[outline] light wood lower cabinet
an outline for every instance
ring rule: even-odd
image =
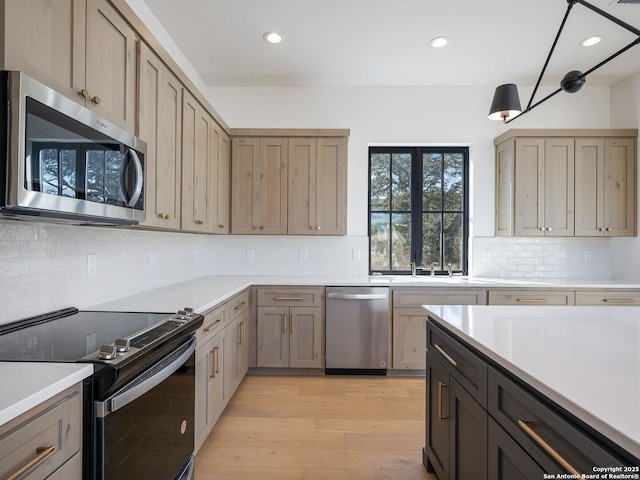
[[[204,323],[196,333],[197,342],[195,371],[196,379],[195,406],[195,452],[199,450],[247,372],[248,360],[248,347],[246,331],[248,310],[248,292],[245,291],[206,313]]]
[[[324,368],[324,362],[324,316],[323,312],[324,288],[259,288],[257,306],[257,367],[290,368]]]
[[[392,334],[392,370],[425,370],[425,359],[424,354],[426,343],[425,325],[426,311],[422,306],[427,304],[464,305],[479,305],[486,304],[486,290],[478,288],[473,289],[467,288],[428,288],[402,288],[394,289],[392,293],[393,303]]]
[[[77,384],[0,427],[0,478],[8,478],[28,465],[32,466],[16,478],[56,478],[68,480],[80,480],[82,476],[82,454],[81,450],[82,436],[82,412],[83,408],[81,384]]]
[[[584,290],[580,291],[576,291],[576,305],[593,306],[597,305],[606,306],[614,306],[618,305],[623,306],[640,306],[640,291],[636,290]]]
[[[514,290],[506,289],[490,289],[488,293],[488,305],[539,305],[543,306],[558,305],[575,305],[575,292],[572,290],[550,289],[518,289]]]

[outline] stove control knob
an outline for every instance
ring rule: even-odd
[[[185,307],[184,310],[187,318],[189,318],[193,316],[193,308],[187,307]]]
[[[116,339],[115,342],[115,346],[118,353],[123,353],[129,351],[130,347],[130,340],[128,339]]]
[[[116,346],[112,345],[103,345],[100,349],[99,354],[99,358],[103,360],[111,360],[115,358],[117,354],[117,351]]]

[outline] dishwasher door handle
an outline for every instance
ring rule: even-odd
[[[359,294],[355,294],[339,293],[335,292],[333,293],[328,293],[327,297],[332,299],[353,300],[378,300],[387,299],[387,293],[379,294],[369,294],[365,293]]]

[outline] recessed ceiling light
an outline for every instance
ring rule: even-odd
[[[276,44],[280,43],[285,39],[282,35],[277,32],[273,31],[268,31],[270,32],[266,32],[263,36],[263,39],[269,43]]]
[[[601,42],[602,40],[602,36],[597,35],[595,36],[591,36],[585,39],[580,42],[580,45],[587,47],[593,46]]]
[[[444,36],[434,38],[429,42],[431,46],[435,48],[439,48],[443,47],[449,43],[449,38]]]

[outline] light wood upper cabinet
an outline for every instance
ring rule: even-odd
[[[212,124],[212,129],[211,133],[213,180],[214,190],[211,196],[213,205],[211,209],[212,219],[211,221],[213,233],[228,234],[230,231],[230,184],[231,177],[230,168],[230,150],[229,137],[219,125],[214,121]]]
[[[576,139],[576,236],[634,236],[636,232],[636,179],[635,142],[633,138],[609,138],[605,139]]]
[[[509,131],[496,139],[496,202],[495,233],[500,236],[634,236],[636,232],[636,130],[523,130],[523,136],[518,136],[516,131]]]
[[[79,92],[84,87],[85,63],[85,46],[86,0],[4,0],[3,20],[5,36],[4,47],[4,69],[22,71],[71,98],[80,101]]]
[[[181,188],[182,94],[183,86],[175,76],[145,44],[140,43],[139,62],[139,75],[138,136],[147,143],[145,197],[146,220],[140,226],[163,228],[175,230],[180,229],[180,196]]]
[[[136,66],[135,57],[137,36],[135,32],[107,0],[91,0],[87,2],[85,87],[81,91],[85,97],[87,107],[131,132],[135,132],[136,80]]]
[[[4,46],[4,69],[23,71],[130,132],[135,133],[136,91],[136,34],[115,8],[106,0],[4,0],[5,41]]]
[[[232,234],[287,234],[287,138],[234,138],[232,142]]]
[[[213,187],[213,171],[211,159],[211,133],[213,120],[206,110],[195,99],[188,91],[184,90],[183,95],[182,159],[182,187],[181,230],[187,231],[211,233],[213,229],[211,222],[212,218],[211,212],[212,204],[210,197]]]
[[[346,138],[296,138],[289,140],[288,162],[289,166],[288,197],[288,233],[306,235],[346,235],[346,157],[347,143]]]
[[[563,139],[516,138],[515,143],[515,235],[520,236],[573,236],[574,186],[574,152],[573,139]]]

